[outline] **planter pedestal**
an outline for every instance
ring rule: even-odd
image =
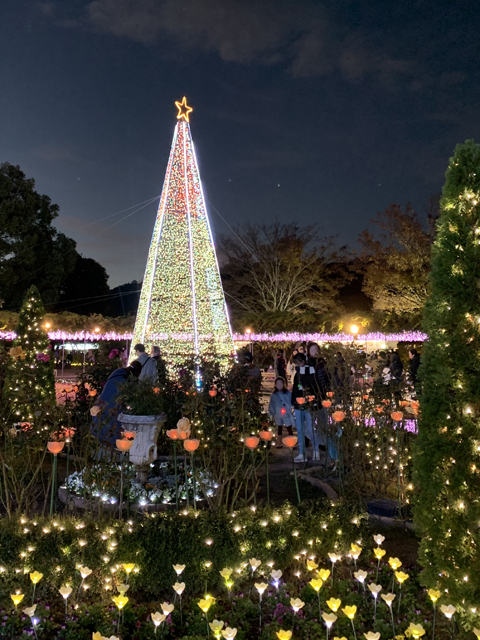
[[[167,416],[164,414],[157,416],[136,416],[119,413],[118,419],[125,431],[136,431],[136,436],[130,451],[130,462],[134,464],[137,468],[137,477],[138,481],[143,483],[147,482],[149,465],[153,463],[157,457],[157,439],[162,425],[166,420]]]

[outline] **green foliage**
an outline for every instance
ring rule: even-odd
[[[414,328],[420,324],[423,307],[428,293],[428,278],[430,270],[430,254],[434,235],[435,207],[433,202],[428,217],[429,224],[427,228],[409,203],[403,211],[401,206],[393,204],[371,221],[381,230],[377,238],[372,232],[364,230],[359,239],[363,247],[364,277],[363,292],[373,300],[373,310],[381,319],[382,325],[394,328]]]
[[[118,401],[125,408],[123,413],[136,416],[157,416],[165,412],[166,406],[166,398],[159,386],[153,388],[151,380],[140,380],[131,377],[119,386]]]
[[[75,249],[75,241],[58,232],[51,224],[58,215],[58,206],[51,203],[50,198],[35,191],[35,183],[33,179],[28,179],[18,166],[5,163],[0,166],[0,276],[2,283],[2,296],[7,307],[18,308],[29,284],[34,284],[40,292],[45,302],[56,302],[63,279],[73,270],[78,255]]]
[[[422,534],[421,561],[424,567],[423,579],[427,585],[447,590],[455,605],[477,606],[480,595],[480,501],[480,436],[479,429],[480,401],[480,297],[479,293],[480,273],[480,145],[468,140],[464,145],[458,145],[448,167],[441,203],[441,214],[432,254],[431,292],[426,304],[424,315],[424,329],[430,337],[424,346],[420,374],[423,381],[420,423],[414,458],[414,481],[417,497],[415,512],[416,525]]]
[[[17,330],[17,337],[12,346],[3,396],[5,400],[11,407],[13,420],[17,422],[24,422],[33,421],[35,411],[41,411],[47,403],[51,403],[55,396],[52,349],[46,331],[42,325],[45,313],[37,288],[32,285],[27,293],[19,316]]]

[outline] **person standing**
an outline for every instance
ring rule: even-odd
[[[417,391],[418,373],[418,369],[420,365],[420,355],[414,347],[409,350],[409,357],[410,361],[409,366],[410,376],[414,387]]]
[[[284,350],[278,350],[275,362],[275,372],[276,376],[285,380],[286,380],[286,364],[284,356]]]
[[[157,380],[157,368],[156,361],[145,353],[145,346],[142,344],[137,344],[134,348],[137,357],[137,361],[142,365],[142,369],[138,379],[143,380],[150,380],[153,385]]]
[[[275,389],[271,395],[269,404],[268,413],[274,420],[277,427],[277,433],[278,437],[276,443],[277,448],[282,448],[283,425],[287,427],[287,431],[290,436],[294,433],[292,429],[293,423],[291,396],[291,392],[287,389],[286,382],[282,377],[277,377],[275,381]]]
[[[333,439],[329,434],[328,423],[328,413],[322,403],[327,399],[327,393],[331,387],[331,379],[328,371],[326,367],[326,361],[320,353],[320,349],[318,343],[311,343],[308,348],[308,358],[307,363],[313,369],[314,391],[316,399],[314,410],[316,420],[317,438],[318,444],[328,447],[329,456],[336,460],[338,455]]]
[[[314,445],[313,460],[320,460],[319,452],[316,445],[317,441],[313,431],[312,420],[311,413],[305,408],[308,396],[314,395],[315,384],[313,367],[307,366],[305,354],[299,352],[294,357],[293,361],[296,369],[291,396],[294,409],[295,422],[297,431],[299,450],[299,455],[294,458],[294,463],[300,463],[306,461],[305,440],[306,436]]]

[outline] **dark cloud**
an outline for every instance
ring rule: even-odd
[[[407,61],[399,60],[379,50],[362,34],[347,30],[337,24],[320,4],[310,5],[299,0],[295,3],[269,0],[260,3],[252,0],[185,0],[181,2],[174,0],[94,0],[87,5],[87,19],[91,28],[135,41],[148,46],[159,42],[173,42],[188,48],[217,53],[224,62],[268,65],[283,63],[294,77],[322,76],[337,70],[350,82],[359,82],[368,76],[375,76],[387,85],[407,73],[410,67]]]

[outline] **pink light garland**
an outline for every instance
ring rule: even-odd
[[[369,342],[422,342],[428,339],[427,335],[419,331],[403,331],[405,332],[388,334],[379,332],[357,335],[341,333],[334,334],[322,333],[312,333],[284,332],[276,334],[261,333],[257,334],[233,334],[234,342],[299,342],[358,343],[359,345]],[[132,340],[133,333],[118,333],[114,332],[100,333],[79,331],[74,333],[58,330],[49,332],[48,336],[51,340],[74,341],[117,341]],[[0,339],[11,341],[16,338],[16,333],[12,331],[0,331]],[[171,338],[188,340],[193,339],[193,335],[187,334],[172,334]],[[151,338],[160,342],[170,339],[168,334],[157,334]]]

